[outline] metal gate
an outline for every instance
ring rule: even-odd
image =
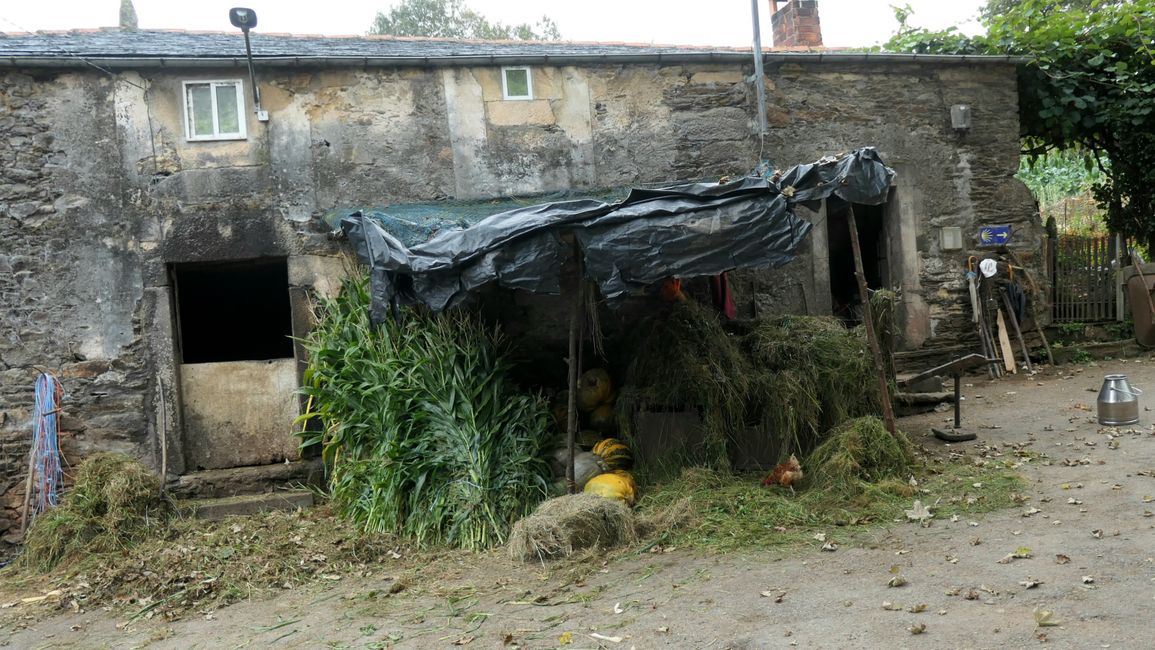
[[[1062,235],[1049,237],[1049,253],[1052,285],[1052,322],[1091,322],[1115,320],[1118,308],[1116,281],[1116,253],[1113,235],[1092,236]]]

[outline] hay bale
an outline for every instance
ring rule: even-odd
[[[138,461],[120,454],[99,453],[85,459],[77,468],[75,484],[66,491],[60,504],[40,515],[28,530],[20,565],[42,571],[50,570],[66,559],[121,550],[143,539],[165,524],[172,513],[171,503],[161,496],[159,479]]]
[[[577,494],[563,496],[545,501],[530,515],[516,522],[511,531],[506,547],[511,558],[526,561],[565,557],[585,549],[606,549],[637,541],[636,521],[632,510],[621,501],[588,494]]]

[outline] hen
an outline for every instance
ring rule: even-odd
[[[791,493],[794,494],[793,484],[801,480],[804,476],[801,466],[796,456],[792,454],[789,459],[779,464],[762,482],[763,486],[779,485],[790,489]]]

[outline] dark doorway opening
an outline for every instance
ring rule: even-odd
[[[181,362],[185,364],[287,358],[293,357],[290,302],[286,259],[281,258],[240,262],[201,264],[179,264],[171,266],[176,298],[177,325]]]
[[[829,202],[827,217],[827,231],[829,254],[829,273],[833,314],[849,325],[856,325],[862,322],[862,310],[848,223],[848,206]],[[862,255],[863,269],[868,290],[883,289],[887,280],[887,268],[884,220],[885,205],[873,206],[854,204],[853,208]]]

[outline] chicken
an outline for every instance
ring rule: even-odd
[[[803,479],[804,475],[800,464],[796,456],[792,454],[787,460],[779,464],[762,482],[763,486],[779,485],[790,489],[791,493],[794,494],[793,484]]]

